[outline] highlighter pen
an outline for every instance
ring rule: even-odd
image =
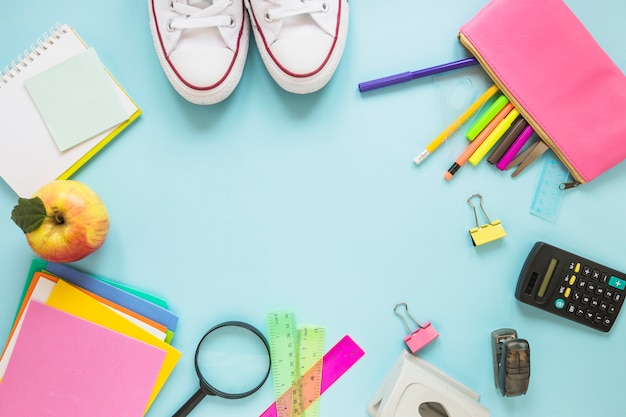
[[[510,129],[504,134],[500,142],[496,148],[492,153],[487,160],[489,164],[495,165],[502,158],[505,153],[511,146],[519,135],[528,124],[523,117],[518,117],[512,125]]]
[[[509,101],[507,97],[501,94],[492,104],[478,119],[468,130],[466,134],[467,139],[472,140],[481,132],[484,128],[502,109]]]
[[[513,103],[507,103],[507,104],[469,145],[459,156],[448,170],[448,171],[444,173],[444,178],[447,180],[451,180],[460,167],[464,165],[479,146],[484,142],[487,137],[506,116],[513,108]]]
[[[413,159],[414,162],[417,166],[433,152],[464,123],[486,102],[498,91],[498,87],[496,85],[492,85],[461,115],[449,126],[430,143],[429,143],[424,151]]]
[[[497,168],[502,171],[506,170],[508,166],[532,135],[534,131],[531,126],[527,126],[517,138],[511,147],[507,151],[502,158],[496,165]]]
[[[469,159],[469,162],[473,165],[477,165],[492,148],[505,132],[510,128],[512,124],[519,115],[519,111],[517,109],[513,108],[488,136]]]
[[[475,65],[479,62],[474,58],[466,58],[460,60],[419,70],[415,71],[409,71],[373,80],[364,82],[358,84],[359,91],[364,92],[401,83],[410,81],[415,79],[429,76],[474,65]]]

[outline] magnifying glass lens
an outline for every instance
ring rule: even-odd
[[[261,339],[251,331],[243,327],[237,326],[225,326],[214,330],[205,337],[198,348],[196,361],[196,365],[204,380],[210,385],[221,392],[229,394],[236,394],[248,392],[264,382],[270,365],[267,348]]]

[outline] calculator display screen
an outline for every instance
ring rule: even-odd
[[[544,298],[546,291],[551,280],[554,274],[554,272],[558,263],[558,259],[552,258],[549,264],[540,286],[539,291],[538,289],[537,297]]]

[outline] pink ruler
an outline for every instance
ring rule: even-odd
[[[320,396],[349,369],[364,355],[364,352],[347,334],[329,350],[322,358],[322,372],[320,392]],[[259,416],[262,417],[278,417],[276,406],[276,401]],[[292,393],[291,390],[287,390],[282,397],[290,397]],[[318,398],[306,398],[308,404],[314,401]],[[306,379],[306,373],[301,379]]]

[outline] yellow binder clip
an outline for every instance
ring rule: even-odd
[[[478,194],[472,194],[467,201],[472,208],[474,212],[476,224],[476,227],[469,230],[470,235],[474,246],[479,246],[504,237],[506,233],[500,221],[500,220],[491,221],[483,207],[482,200],[482,195]],[[479,226],[476,207],[472,204],[471,200],[474,196],[479,198],[480,207],[488,223],[481,226]]]

